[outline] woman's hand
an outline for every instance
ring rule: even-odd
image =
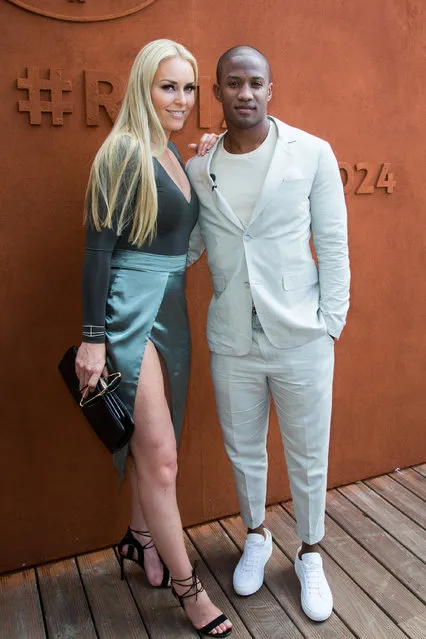
[[[202,135],[202,136],[198,145],[196,144],[189,144],[188,146],[190,149],[195,151],[198,155],[202,156],[212,149],[219,137],[219,136],[213,133],[206,133]]]
[[[80,390],[88,386],[87,392],[93,392],[101,375],[105,378],[108,374],[105,364],[106,360],[106,349],[105,344],[96,344],[83,342],[80,346],[77,353],[75,365],[76,373],[79,380],[79,386]]]

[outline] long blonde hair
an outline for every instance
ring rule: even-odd
[[[186,48],[172,40],[160,39],[149,43],[139,52],[133,64],[121,109],[110,133],[98,151],[92,166],[86,194],[85,222],[99,231],[103,228],[114,228],[119,236],[125,227],[131,223],[129,241],[140,248],[146,241],[151,242],[155,236],[158,207],[156,184],[152,157],[163,153],[167,145],[167,138],[153,105],[151,97],[151,89],[154,77],[160,64],[166,59],[178,57],[189,62],[194,70],[195,82],[199,79],[196,60]],[[151,142],[155,142],[156,148],[155,153],[151,149]],[[121,187],[121,194],[124,188],[124,199],[118,195]]]

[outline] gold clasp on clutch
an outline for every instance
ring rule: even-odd
[[[81,398],[80,403],[80,408],[86,406],[92,403],[100,397],[105,394],[109,392],[119,384],[116,384],[117,380],[121,379],[121,374],[119,371],[108,376],[106,380],[102,377],[99,378],[99,383],[102,389],[95,395],[85,395]],[[82,394],[87,388],[87,386],[81,390]]]

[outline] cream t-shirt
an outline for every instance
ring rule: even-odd
[[[210,171],[215,177],[215,183],[219,191],[245,227],[250,223],[253,211],[262,189],[263,185],[275,148],[278,135],[276,125],[270,120],[269,132],[263,143],[255,150],[245,154],[233,154],[226,151],[223,146],[223,137],[220,141],[212,159]]]

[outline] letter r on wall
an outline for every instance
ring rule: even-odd
[[[86,124],[89,126],[100,126],[100,106],[105,109],[112,123],[114,122],[118,114],[124,94],[124,85],[123,81],[118,73],[103,71],[85,70],[85,77],[86,115]],[[107,92],[101,91],[101,85],[109,85],[110,90]]]

